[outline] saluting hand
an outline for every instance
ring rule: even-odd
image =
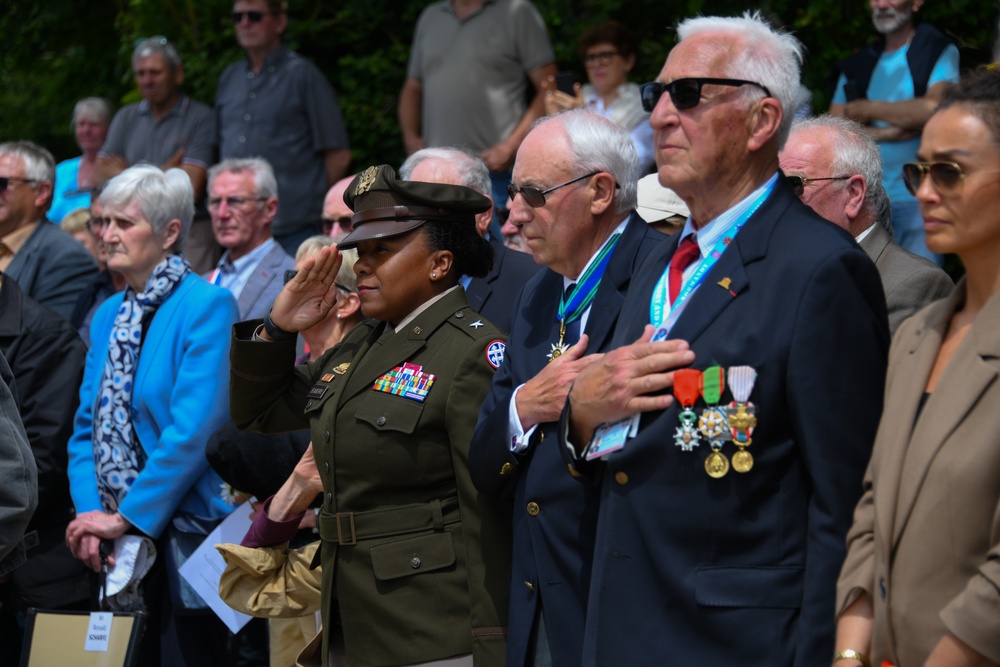
[[[334,282],[342,263],[342,255],[333,245],[321,249],[311,257],[305,260],[302,266],[293,279],[286,284],[275,300],[271,310],[271,320],[277,327],[290,332],[297,332],[310,327],[323,320],[336,304],[338,293]]]

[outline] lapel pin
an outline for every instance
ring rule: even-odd
[[[729,289],[732,281],[729,277],[725,277],[717,283],[717,284],[724,289]]]

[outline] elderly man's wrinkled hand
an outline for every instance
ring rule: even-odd
[[[673,371],[691,364],[695,357],[685,340],[650,342],[655,330],[648,324],[642,337],[633,343],[616,349],[582,371],[573,384],[568,397],[570,412],[570,440],[578,445],[588,443],[599,425],[618,421],[635,414],[666,409],[674,400],[669,390],[673,385]]]

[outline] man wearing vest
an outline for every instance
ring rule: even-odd
[[[884,169],[884,185],[892,204],[892,223],[897,244],[910,251],[941,263],[942,258],[929,251],[924,242],[923,223],[917,200],[906,190],[902,177],[902,164],[915,160],[922,129],[947,87],[959,77],[959,51],[946,36],[928,23],[914,24],[914,16],[923,5],[923,0],[870,0],[874,27],[881,37],[839,64],[839,75],[830,110],[830,114],[847,116],[867,126],[880,148]]]

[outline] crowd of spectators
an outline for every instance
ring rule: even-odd
[[[211,105],[185,94],[183,54],[163,35],[141,40],[131,56],[140,101],[118,109],[98,96],[78,101],[71,122],[80,155],[57,164],[49,150],[21,137],[0,143],[0,464],[0,667],[19,664],[26,609],[146,611],[149,623],[140,645],[142,665],[579,666],[666,664],[987,667],[1000,665],[1000,481],[995,408],[1000,247],[1000,70],[962,71],[953,40],[916,17],[924,0],[869,0],[877,40],[838,65],[831,108],[815,116],[802,90],[803,45],[756,14],[683,20],[655,82],[629,81],[641,50],[626,25],[611,20],[579,35],[585,83],[559,72],[543,19],[529,0],[436,0],[418,18],[397,113],[406,162],[352,171],[350,145],[335,91],[318,68],[282,42],[289,18],[285,0],[234,0],[231,17],[244,58],[225,67]],[[178,574],[178,567],[239,502],[253,502],[255,516],[242,545],[224,545],[223,599],[256,619],[234,635]],[[156,554],[150,570],[119,594],[104,596],[99,575],[131,564],[137,547]]]

